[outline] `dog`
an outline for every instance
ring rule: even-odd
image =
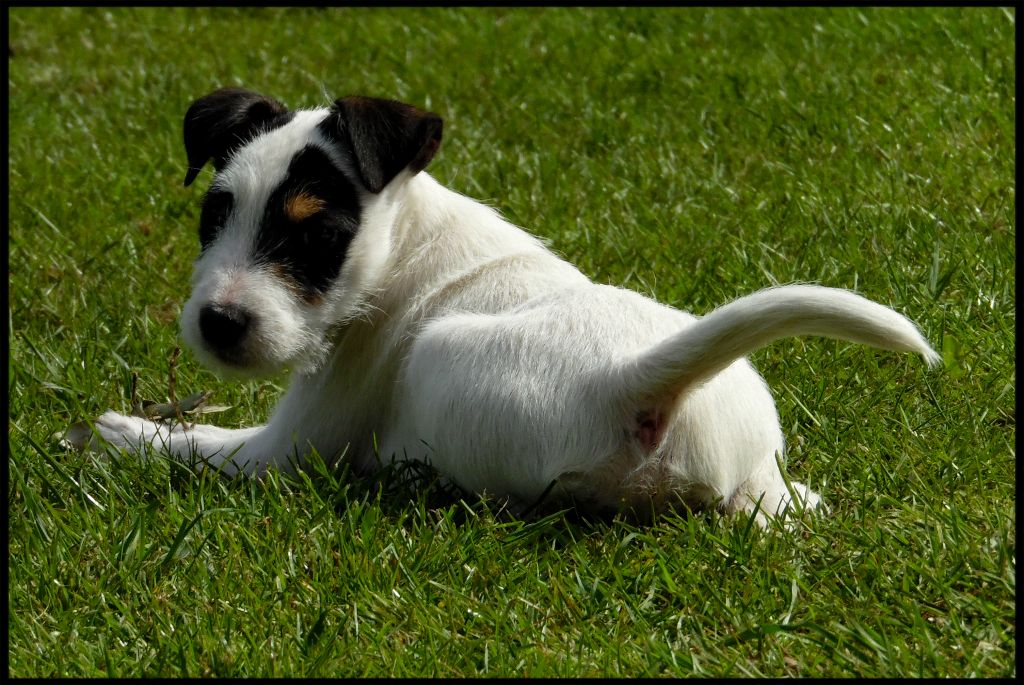
[[[389,459],[427,462],[452,484],[522,504],[547,498],[586,509],[650,512],[676,507],[752,513],[761,525],[790,511],[820,507],[820,494],[782,475],[784,441],[771,391],[744,355],[785,336],[826,336],[921,355],[930,367],[940,359],[912,322],[891,309],[844,290],[811,285],[788,285],[761,290],[697,317],[622,288],[594,283],[535,237],[504,220],[495,210],[444,187],[424,170],[441,146],[442,118],[399,101],[347,96],[323,108],[291,111],[276,100],[245,89],[217,89],[192,103],[183,119],[188,186],[211,159],[215,175],[202,203],[192,291],[180,317],[183,338],[201,360],[224,375],[263,376],[291,370],[290,385],[266,425],[232,431],[210,425],[174,426],[108,411],[93,422],[93,447],[106,443],[135,453],[160,448],[181,459],[197,458],[225,474],[263,474],[269,466],[289,473],[313,450],[326,457],[345,454],[356,472],[371,473]]]

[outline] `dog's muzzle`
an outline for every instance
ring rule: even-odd
[[[199,328],[203,338],[209,347],[220,355],[234,351],[244,339],[250,326],[251,317],[245,309],[236,305],[218,305],[208,304],[201,308],[198,321]]]

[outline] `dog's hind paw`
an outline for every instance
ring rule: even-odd
[[[59,445],[66,449],[71,449],[79,451],[83,450],[88,446],[93,433],[88,423],[84,421],[73,423],[63,434],[57,432],[53,437],[58,440]]]
[[[826,516],[829,512],[829,508],[822,498],[820,494],[801,482],[791,481],[790,484],[798,502],[794,503],[787,493],[779,509],[778,515],[785,516],[787,527],[792,527],[806,512],[815,516]]]
[[[818,492],[810,489],[807,485],[792,480],[791,484],[795,493],[799,499],[804,510],[821,510],[821,513],[827,513],[828,509]]]

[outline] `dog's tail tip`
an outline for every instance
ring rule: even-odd
[[[943,359],[942,355],[936,352],[931,346],[924,342],[921,348],[914,350],[920,354],[924,360],[927,368],[933,369],[941,365]]]
[[[893,312],[898,317],[892,323],[890,345],[878,339],[874,346],[899,352],[914,353],[920,355],[928,369],[932,369],[941,365],[944,357],[933,348],[917,326],[912,322],[901,315]],[[870,345],[872,341],[863,341]]]

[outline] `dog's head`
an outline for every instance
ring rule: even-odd
[[[182,335],[203,361],[223,372],[262,376],[288,367],[305,373],[316,369],[331,348],[331,331],[365,311],[369,296],[380,287],[386,269],[399,192],[407,181],[426,166],[439,148],[443,123],[438,116],[395,101],[358,97],[343,98],[324,109],[290,111],[276,101],[247,90],[231,88],[216,91],[193,102],[184,118],[184,140],[189,165],[184,184],[189,186],[209,159],[216,172],[203,200],[199,229],[201,252],[194,266],[192,295],[183,309]]]

